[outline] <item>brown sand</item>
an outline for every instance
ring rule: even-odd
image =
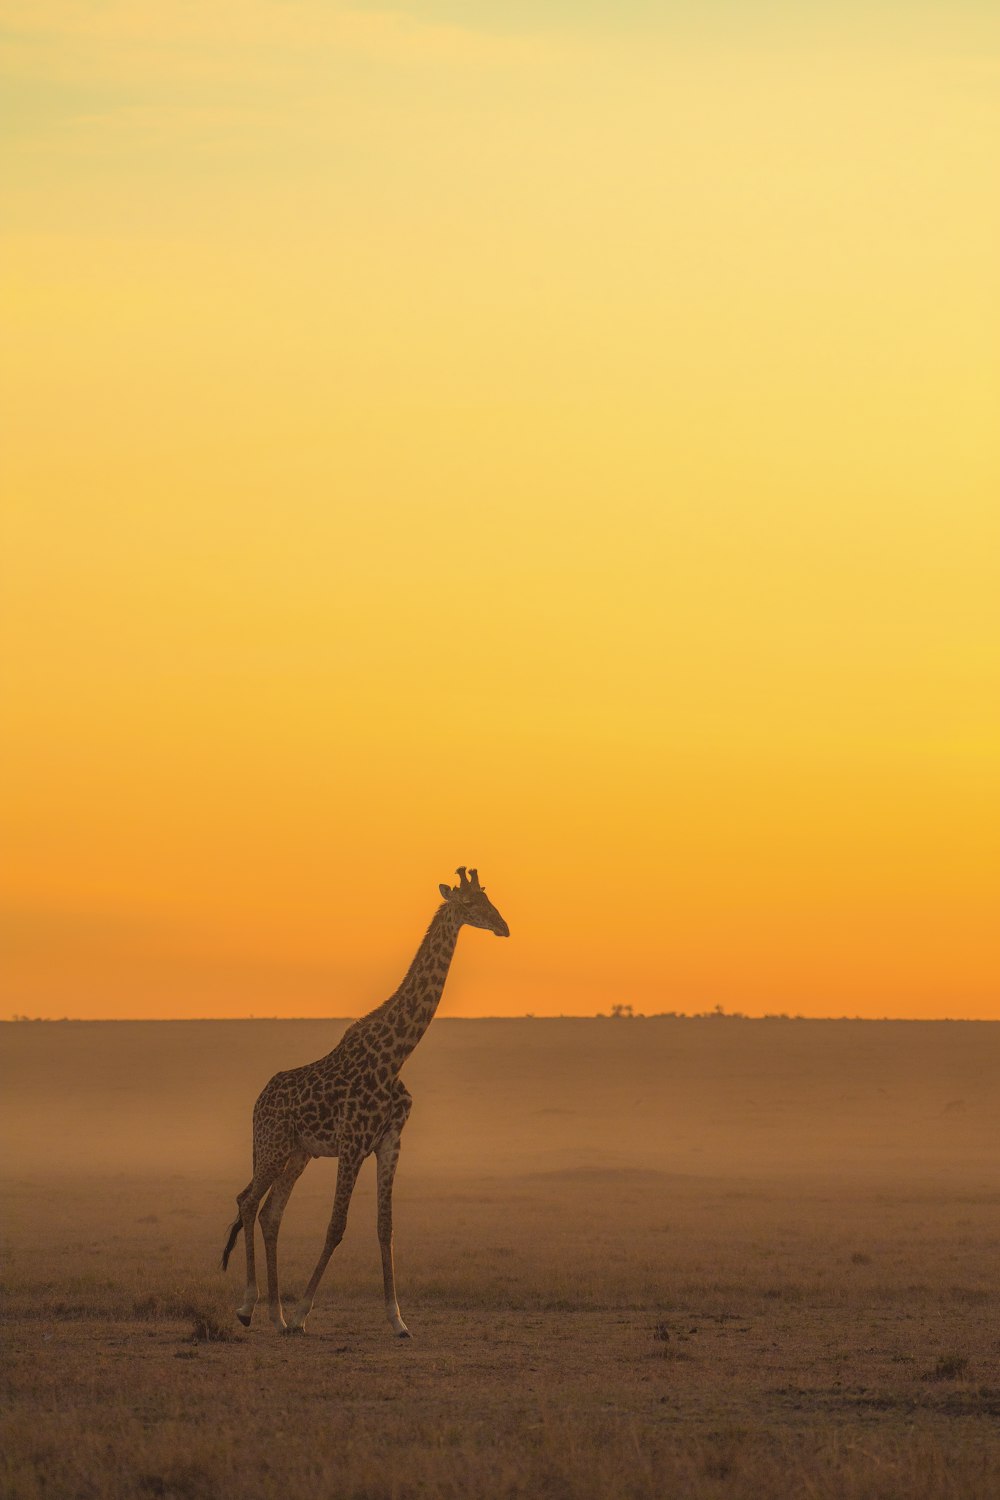
[[[1000,1492],[1000,1326],[996,1277],[1000,1244],[1000,1025],[646,1020],[436,1022],[404,1072],[415,1101],[396,1184],[399,1298],[414,1341],[394,1342],[383,1320],[371,1167],[359,1183],[346,1238],[330,1266],[304,1339],[279,1339],[263,1317],[245,1334],[232,1317],[242,1284],[242,1249],[226,1278],[216,1268],[235,1193],[249,1177],[249,1109],[268,1075],[333,1046],[343,1023],[290,1022],[3,1026],[7,1401],[0,1479],[11,1497],[113,1496],[517,1496],[993,1496]],[[301,1181],[286,1215],[281,1247],[286,1297],[301,1289],[320,1247],[336,1163],[315,1162]]]

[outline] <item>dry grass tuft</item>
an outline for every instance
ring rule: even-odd
[[[157,1323],[175,1323],[193,1320],[195,1327],[192,1337],[207,1341],[227,1342],[234,1336],[231,1330],[232,1310],[224,1291],[217,1285],[208,1289],[200,1288],[194,1292],[183,1290],[167,1292],[155,1291],[134,1299],[132,1303],[132,1317],[139,1321]]]
[[[239,1337],[228,1323],[223,1324],[213,1312],[203,1311],[194,1313],[191,1335],[191,1342],[230,1343]]]
[[[969,1370],[969,1361],[967,1357],[955,1354],[939,1357],[933,1369],[923,1374],[920,1378],[926,1382],[949,1381],[963,1378]]]

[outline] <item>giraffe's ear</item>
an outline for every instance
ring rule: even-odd
[[[441,895],[446,901],[451,899],[454,890],[446,884],[443,883],[439,885],[439,891]]]

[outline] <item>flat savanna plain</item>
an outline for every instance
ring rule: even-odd
[[[1000,1026],[987,1024],[665,1020],[436,1021],[403,1072],[415,1100],[395,1194],[397,1278],[412,1341],[394,1341],[383,1318],[371,1163],[358,1184],[345,1241],[332,1260],[304,1338],[277,1337],[262,1306],[248,1333],[234,1319],[244,1277],[241,1245],[227,1277],[217,1267],[235,1195],[249,1177],[249,1109],[269,1075],[329,1051],[344,1023],[269,1022],[13,1025],[3,1026],[6,1386],[0,1484],[8,1497],[284,1497],[709,1497],[994,1497],[1000,1493],[1000,1323],[998,1319]],[[280,1248],[285,1300],[301,1290],[321,1247],[337,1164],[320,1160],[301,1179],[285,1217]]]

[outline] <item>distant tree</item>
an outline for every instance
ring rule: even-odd
[[[633,1007],[629,1004],[614,1004],[611,1009],[611,1018],[633,1018]]]

